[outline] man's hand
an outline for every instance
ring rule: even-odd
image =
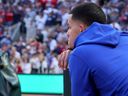
[[[72,50],[66,50],[64,51],[58,56],[59,66],[61,68],[64,70],[66,70],[68,66],[68,57],[71,51]]]

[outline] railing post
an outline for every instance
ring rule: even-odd
[[[64,70],[64,96],[71,96],[71,83],[69,74],[69,70],[67,69],[68,70]]]

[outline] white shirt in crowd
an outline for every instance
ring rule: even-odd
[[[53,68],[53,73],[62,73],[62,69],[60,69],[58,65],[58,61],[56,57],[53,57],[52,60],[51,68]]]
[[[57,43],[55,39],[52,39],[50,42],[49,47],[50,45],[50,50],[52,51],[57,47]]]
[[[22,65],[23,73],[28,74],[32,73],[31,72],[31,64],[29,63],[23,63]]]
[[[45,24],[47,19],[47,15],[44,14],[43,16],[39,15],[35,15],[37,16],[35,17],[37,29],[41,29],[40,30],[44,29]]]
[[[34,57],[30,59],[30,63],[32,64],[32,68],[37,69],[39,69],[41,65],[38,57]]]

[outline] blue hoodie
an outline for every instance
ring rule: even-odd
[[[69,57],[69,68],[71,79],[71,86],[72,96],[128,96],[128,35],[127,33],[119,32],[111,27],[110,25],[104,24],[100,24],[95,22],[84,31],[79,34],[75,41],[75,47],[73,51],[71,53]]]

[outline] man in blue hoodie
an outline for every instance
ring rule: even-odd
[[[71,14],[68,20],[68,22],[69,28],[67,32],[69,49],[72,49],[68,59],[69,69],[71,80],[71,90],[72,96],[128,96],[128,34],[127,34],[123,32],[119,32],[106,23],[106,18],[102,9],[93,3],[84,3],[73,8],[70,13]],[[68,51],[67,53],[63,53],[63,58],[68,53],[69,53]],[[64,62],[60,61],[62,62],[60,65]]]

